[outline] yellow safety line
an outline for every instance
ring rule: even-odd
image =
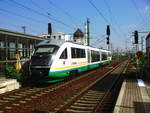
[[[84,64],[76,65],[63,67],[54,68],[54,70],[58,70],[71,68],[82,66],[88,65],[86,63]]]

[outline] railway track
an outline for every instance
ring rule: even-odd
[[[72,102],[68,103],[62,107],[56,112],[59,113],[96,113],[101,112],[106,113],[110,113],[114,104],[114,98],[111,96],[114,96],[112,90],[114,90],[113,88],[117,85],[115,85],[118,81],[122,72],[125,72],[126,68],[125,67],[127,66],[127,62],[124,62],[123,64],[116,69],[110,75],[114,77],[110,77],[107,75],[108,76],[107,78],[108,80],[101,81],[103,80],[103,79],[97,83],[93,86],[83,93],[79,94],[74,101],[72,98]],[[105,85],[107,84],[109,79],[113,82],[109,85]],[[115,77],[114,76],[114,75],[120,75]],[[102,85],[103,83],[104,85]]]
[[[18,90],[13,91],[2,95],[0,95],[0,113],[28,113],[33,112],[31,113],[36,113],[36,111],[43,111],[46,113],[46,112],[55,111],[59,111],[60,106],[62,107],[63,105],[71,100],[76,97],[78,93],[84,91],[81,89],[84,89],[91,81],[91,83],[95,81],[100,76],[93,76],[91,80],[91,75],[93,75],[97,73],[105,74],[108,73],[109,70],[116,66],[119,62],[118,62],[103,68],[94,70],[70,81],[64,83],[64,82],[56,84],[53,85],[48,87],[42,88],[26,88]],[[89,94],[93,91],[91,89],[88,94]],[[91,97],[91,101],[93,99],[95,99]]]

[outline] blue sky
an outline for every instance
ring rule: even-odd
[[[150,25],[149,20],[150,22],[150,1],[148,0],[0,0],[0,28],[2,28],[20,32],[22,32],[21,26],[26,26],[27,32],[31,34],[36,34],[47,33],[47,23],[52,23],[53,28],[53,32],[64,32],[69,34],[73,34],[78,27],[83,30],[86,19],[89,18],[90,20],[90,28],[91,44],[98,47],[102,46],[106,48],[106,40],[103,40],[105,34],[106,29],[106,25],[110,24],[111,31],[110,42],[116,47],[125,48],[125,41],[131,39],[132,32],[135,30],[144,31],[149,31]],[[103,18],[90,3],[89,1],[91,1],[96,7],[103,16]],[[16,4],[15,2],[22,4],[27,8],[24,8]],[[58,20],[56,21],[49,19],[51,18]],[[140,34],[140,36],[145,36],[145,34]],[[61,24],[57,21],[64,22]],[[99,42],[99,39],[104,41]],[[49,14],[49,18],[47,12]]]

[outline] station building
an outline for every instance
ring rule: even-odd
[[[54,39],[59,40],[72,41],[73,41],[73,36],[69,34],[67,34],[60,32],[54,32],[52,33],[50,34],[52,35],[48,34],[43,34],[37,35],[40,37]]]
[[[40,37],[32,35],[16,32],[8,30],[2,29],[0,29],[0,76],[1,76],[5,75],[6,65],[14,65],[16,63],[17,59],[16,60],[16,55],[19,55],[20,59],[20,62],[23,63],[27,61],[31,56],[33,52],[35,45],[41,41],[46,40],[48,39],[46,38]]]
[[[87,45],[87,41],[85,36],[83,32],[78,28],[74,34],[73,35],[73,41],[80,44],[85,45]]]
[[[73,34],[74,35],[68,34],[67,34],[60,32],[54,32],[50,34],[52,35],[48,34],[41,34],[37,36],[41,37],[51,39],[61,40],[70,41],[80,44],[85,45],[87,45],[87,39],[85,33],[83,33],[81,29],[78,28]]]

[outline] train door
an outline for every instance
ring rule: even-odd
[[[91,59],[90,50],[88,48],[87,53],[88,65],[91,61]]]
[[[60,63],[63,67],[71,65],[70,64],[70,60],[69,56],[68,52],[69,54],[68,49],[70,48],[66,47],[68,48],[65,48],[60,56],[60,62],[62,63]]]
[[[102,52],[101,51],[99,52],[100,56],[100,61],[102,61]]]

